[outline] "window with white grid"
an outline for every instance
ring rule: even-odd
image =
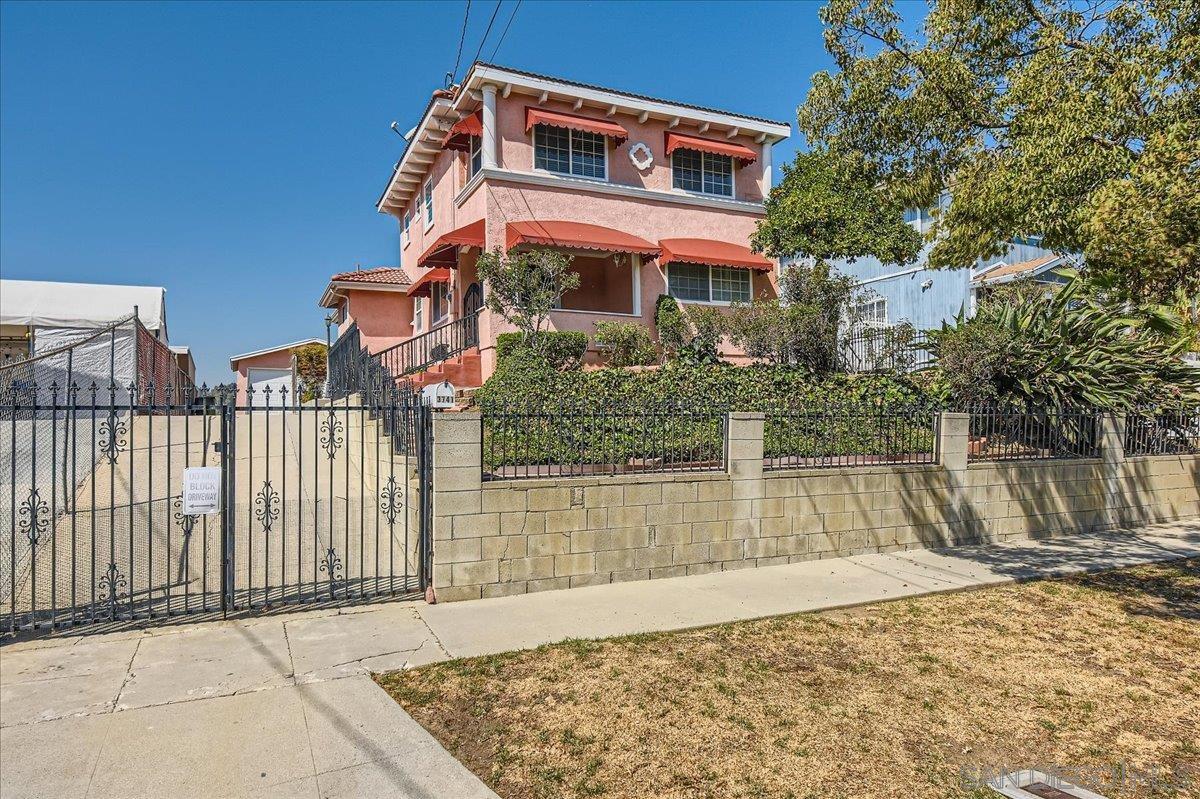
[[[733,197],[733,165],[731,156],[710,154],[688,149],[677,149],[672,154],[673,184],[675,188],[700,193]]]
[[[708,267],[703,265],[673,263],[668,266],[668,292],[671,296],[684,301],[691,301],[708,302],[710,298]]]
[[[425,216],[425,227],[427,229],[433,225],[434,221],[433,190],[432,180],[425,183],[424,192]]]
[[[603,135],[587,132],[540,125],[534,127],[534,168],[567,175],[606,179],[607,140]]]
[[[406,246],[410,240],[410,229],[412,218],[412,210],[406,210],[403,217],[402,234],[402,245]]]
[[[749,271],[745,269],[711,266],[712,298],[713,302],[749,302],[751,297],[750,278]]]
[[[423,324],[423,299],[419,297],[415,298],[414,297],[413,328],[414,333],[421,331]]]
[[[887,307],[887,300],[883,297],[876,297],[857,303],[856,308],[856,314],[860,322],[882,324],[886,324],[888,320]]]
[[[703,192],[703,174],[702,155],[699,151],[687,150],[677,150],[672,154],[673,174],[673,184],[675,188],[696,192]]]

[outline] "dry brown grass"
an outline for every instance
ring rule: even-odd
[[[1063,580],[1036,582],[823,613],[732,624],[699,630],[589,642],[573,641],[524,652],[452,662],[381,676],[379,682],[454,754],[503,797],[910,797],[993,796],[964,784],[961,774],[985,765],[1066,764],[1106,771],[1121,763],[1129,769],[1183,775],[1191,786],[1117,784],[1103,779],[1087,786],[1113,797],[1200,796],[1200,559]]]

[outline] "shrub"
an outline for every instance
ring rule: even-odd
[[[521,333],[505,333],[497,335],[496,350],[498,364],[502,363],[518,352],[530,352],[536,358],[556,370],[566,370],[577,369],[581,364],[588,345],[588,335],[581,331],[542,331],[532,347],[524,343],[525,334]]]
[[[1200,371],[1186,365],[1180,357],[1189,342],[1179,315],[1159,306],[1130,307],[1107,302],[1085,292],[1086,283],[1076,278],[1055,293],[1019,295],[1007,304],[983,302],[976,317],[966,321],[961,314],[954,324],[931,332],[929,349],[939,359],[939,388],[950,402],[960,402],[959,392],[970,393],[972,380],[981,383],[979,389],[1003,401],[1037,407],[1094,406],[1117,409],[1142,404],[1176,403],[1200,397]]]
[[[297,376],[299,377],[301,395],[300,400],[306,402],[318,397],[326,377],[326,365],[327,349],[324,344],[310,343],[297,348],[293,352],[295,359]]]
[[[520,330],[524,341],[535,347],[543,325],[564,294],[578,287],[580,283],[579,274],[571,270],[572,257],[553,250],[537,249],[526,252],[511,251],[504,255],[498,248],[480,255],[477,264],[478,275],[487,286],[485,305],[488,309],[501,316]]]
[[[859,292],[852,279],[825,265],[794,265],[786,270],[780,282],[780,299],[756,300],[748,305],[735,306],[728,322],[731,339],[751,357],[773,364],[801,366],[815,373],[831,372],[838,368],[837,347],[838,328],[843,319],[850,319],[853,305]]]
[[[647,327],[635,322],[602,321],[595,323],[596,333],[594,339],[597,346],[607,352],[609,364],[614,367],[637,366],[653,364],[657,361],[658,354]]]
[[[841,404],[854,411],[922,402],[922,390],[910,380],[883,375],[832,375],[817,381],[802,369],[767,366],[734,367],[722,364],[692,367],[673,362],[658,370],[637,372],[614,369],[568,372],[557,371],[527,350],[512,353],[473,398],[484,413],[484,459],[489,469],[517,462],[549,464],[578,463],[581,451],[594,456],[602,452],[611,464],[629,459],[651,457],[663,445],[689,452],[719,452],[721,431],[712,416],[688,417],[670,413],[644,414],[643,409],[687,409],[713,412],[827,408]],[[814,433],[813,445],[834,448],[841,454],[866,451],[875,442],[859,418],[849,413],[832,441],[825,432]],[[780,430],[767,426],[767,454],[783,454],[798,441],[794,430]],[[488,422],[489,412],[541,414]],[[571,424],[571,411],[595,417],[594,423]]]
[[[715,308],[704,306],[689,306],[684,310],[675,299],[668,295],[660,295],[656,302],[655,321],[664,362],[675,359],[689,365],[714,364],[719,363],[718,344],[727,327],[725,315]]]

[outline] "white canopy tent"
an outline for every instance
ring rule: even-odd
[[[167,342],[165,306],[165,289],[161,287],[74,283],[20,280],[0,280],[0,324],[25,326],[37,328],[101,328],[131,314],[136,305],[140,322],[161,341]]]

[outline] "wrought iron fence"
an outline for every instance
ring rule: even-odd
[[[248,391],[244,405],[234,405],[234,392],[211,394],[205,388],[158,386],[152,380],[115,390],[73,386],[66,391],[33,389],[36,405],[22,406],[19,392],[0,397],[0,633],[28,627],[104,623],[312,602],[341,602],[391,596],[414,596],[430,574],[429,515],[416,501],[427,501],[432,477],[428,409],[414,404],[350,402],[303,404],[288,389]],[[181,492],[184,469],[211,466],[220,472],[221,508],[216,514],[185,515]]]
[[[1125,415],[1124,452],[1129,456],[1146,455],[1189,454],[1200,454],[1200,407],[1167,409],[1161,408],[1148,408],[1136,409]]]
[[[857,327],[840,337],[838,351],[841,368],[848,372],[857,373],[879,371],[912,372],[932,366],[937,361],[928,347],[929,337],[925,331],[917,331],[910,324],[885,327]]]
[[[916,464],[935,463],[939,408],[919,403],[896,405],[858,403],[767,411],[764,421],[764,467],[769,470],[850,467],[877,465]]]
[[[576,406],[548,406],[486,405],[482,407],[483,474],[485,480],[538,478],[656,472],[701,472],[725,469],[726,413],[721,409],[680,406],[633,407],[620,409],[599,409]]]
[[[1095,408],[1013,408],[991,405],[977,405],[966,408],[969,418],[968,461],[1030,460],[1099,457],[1102,410]]]
[[[340,399],[361,389],[362,362],[364,358],[362,350],[359,331],[356,323],[352,322],[345,332],[340,335],[330,348],[328,357],[327,378],[328,394],[331,399]]]

